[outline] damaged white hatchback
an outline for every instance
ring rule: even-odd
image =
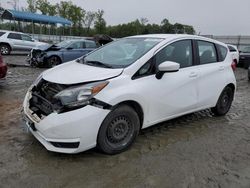
[[[236,84],[234,73],[235,65],[226,45],[217,41],[197,36],[185,35],[174,35],[160,34],[158,35],[149,35],[135,36],[121,39],[102,47],[75,61],[69,62],[43,72],[32,85],[28,91],[24,100],[23,106],[26,123],[31,133],[50,151],[66,153],[78,153],[97,146],[102,151],[108,154],[115,154],[126,150],[135,140],[140,130],[166,120],[204,109],[211,108],[215,115],[223,115],[228,112],[233,101]]]

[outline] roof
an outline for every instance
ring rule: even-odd
[[[226,44],[216,40],[209,38],[208,38],[201,36],[196,35],[182,34],[147,34],[145,35],[138,35],[127,37],[130,38],[140,38],[138,37],[154,38],[165,39],[163,40],[171,41],[177,39],[183,39],[181,38],[185,39],[186,38],[191,39],[204,40],[212,42],[225,46],[227,46]]]
[[[1,14],[1,18],[5,19],[21,21],[31,22],[47,24],[58,24],[67,25],[71,25],[71,21],[68,20],[64,18],[57,16],[49,16],[41,14],[32,13],[30,12],[13,10],[5,9],[2,15]]]

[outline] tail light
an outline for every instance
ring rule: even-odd
[[[231,65],[231,69],[232,67],[233,71],[235,71],[237,66],[236,61],[237,60],[233,60],[232,64]]]

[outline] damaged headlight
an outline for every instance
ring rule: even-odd
[[[64,90],[55,95],[55,98],[60,100],[63,106],[67,107],[68,108],[75,108],[81,106],[83,106],[89,104],[90,99],[91,99],[103,89],[109,83],[108,81],[104,81],[102,82],[98,82],[87,84],[82,86],[72,87]]]

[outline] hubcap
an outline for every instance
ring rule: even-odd
[[[123,146],[127,144],[129,142],[133,135],[133,126],[131,122],[127,117],[123,116],[118,116],[120,117],[117,117],[112,121],[108,127],[106,134],[106,137],[107,141],[111,146],[116,147]]]
[[[8,54],[8,50],[9,51],[7,47],[2,46],[1,49],[1,53],[4,54]]]
[[[230,91],[225,91],[221,99],[220,107],[223,111],[227,111],[229,109],[231,101],[231,95]]]
[[[52,67],[58,65],[58,63],[59,63],[57,58],[55,57],[54,57],[50,59],[50,64]]]

